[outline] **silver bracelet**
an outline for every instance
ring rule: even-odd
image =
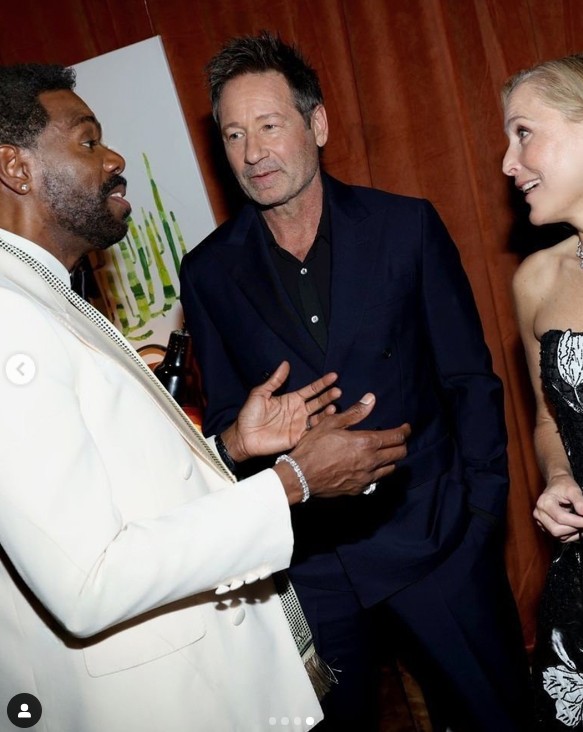
[[[281,462],[287,462],[293,469],[300,483],[303,492],[302,503],[307,501],[310,496],[310,490],[306,479],[298,463],[290,456],[284,453],[277,458],[275,462],[276,465]]]

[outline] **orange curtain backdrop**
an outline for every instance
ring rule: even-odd
[[[498,91],[508,74],[544,59],[582,50],[583,6],[579,0],[401,0],[195,0],[18,0],[0,0],[0,62],[4,64],[33,61],[72,64],[160,34],[163,42],[217,220],[222,221],[232,208],[231,186],[213,134],[202,67],[228,37],[267,28],[300,45],[321,76],[331,131],[323,162],[330,173],[346,181],[429,198],[436,205],[456,241],[473,286],[496,369],[505,382],[511,477],[507,553],[510,577],[520,608],[528,644],[533,640],[535,607],[548,560],[548,548],[532,523],[531,510],[541,485],[532,446],[532,398],[514,318],[510,290],[511,278],[522,256],[539,237],[524,221],[525,208],[517,205],[499,168],[505,147]]]

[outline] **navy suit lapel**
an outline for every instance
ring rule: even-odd
[[[238,285],[272,331],[306,362],[319,370],[323,367],[324,355],[304,326],[294,306],[281,283],[271,257],[263,228],[255,215],[252,219],[242,247],[239,248],[240,257],[233,271],[233,276]]]
[[[341,373],[342,364],[349,354],[361,323],[366,303],[366,296],[372,277],[373,268],[377,265],[377,250],[382,240],[381,232],[382,216],[370,213],[356,198],[350,187],[328,178],[327,186],[331,211],[332,252],[331,301],[331,318],[329,326],[328,350],[325,362],[325,370],[337,370]]]

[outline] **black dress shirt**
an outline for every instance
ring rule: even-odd
[[[278,245],[263,216],[259,216],[267,232],[271,256],[282,283],[306,328],[324,353],[326,353],[330,312],[330,283],[331,261],[330,215],[326,198],[324,198],[322,213],[315,239],[303,262]]]

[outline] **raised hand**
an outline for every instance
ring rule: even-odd
[[[336,411],[332,402],[341,396],[341,389],[331,386],[337,379],[336,373],[329,373],[298,390],[275,397],[273,393],[283,385],[290,371],[289,363],[284,360],[264,384],[253,389],[238,415],[236,422],[221,435],[230,454],[236,462],[241,462],[251,457],[274,454],[292,449],[307,431],[318,424],[323,416],[332,414]]]

